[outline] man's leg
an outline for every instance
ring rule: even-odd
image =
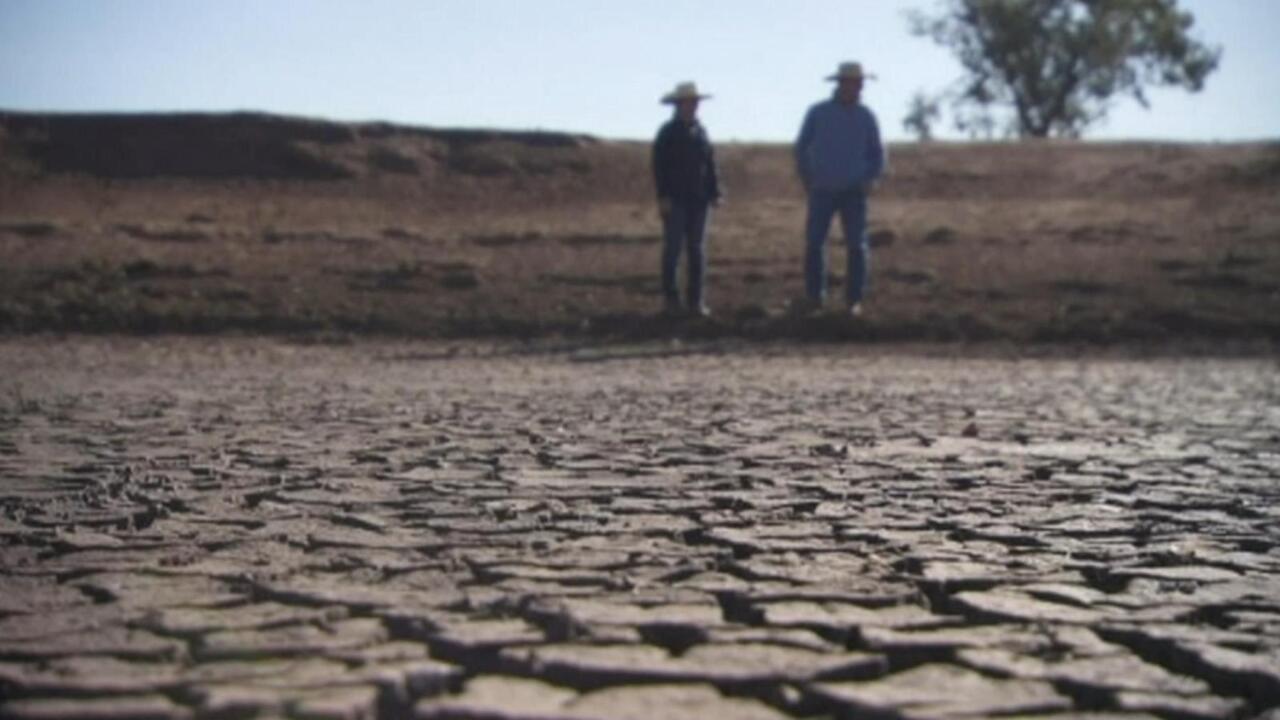
[[[864,297],[869,275],[869,246],[866,233],[867,211],[867,197],[862,191],[852,191],[841,199],[840,207],[841,219],[845,235],[847,254],[846,285],[847,289],[846,302],[851,306],[861,303]]]
[[[688,309],[693,312],[699,312],[704,303],[704,290],[706,269],[705,252],[706,231],[709,214],[707,205],[688,208],[685,214],[685,232],[688,245],[687,290]]]
[[[677,287],[677,272],[679,258],[684,242],[685,213],[681,204],[672,203],[669,210],[663,217],[664,239],[661,262],[661,283],[665,306],[669,310],[679,307],[679,299]]]
[[[809,193],[806,227],[805,273],[806,295],[810,302],[820,306],[825,297],[826,287],[825,249],[827,236],[836,207],[834,193],[815,190]]]

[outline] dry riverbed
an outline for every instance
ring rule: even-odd
[[[1111,717],[1240,717],[1274,713],[1280,701],[1280,370],[1274,358],[1015,358],[992,353],[956,358],[884,348],[679,345],[540,347],[383,343],[310,347],[269,339],[21,339],[0,340],[0,717],[701,718],[1036,716],[1097,710]]]

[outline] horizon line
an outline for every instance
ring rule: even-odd
[[[503,134],[531,133],[583,137],[602,142],[650,143],[651,137],[608,136],[582,130],[537,127],[444,125],[436,125],[381,118],[349,118],[246,108],[226,109],[177,109],[75,110],[29,109],[0,107],[0,115],[107,117],[254,116],[326,123],[337,125],[386,125],[408,129],[452,132],[485,132]],[[921,139],[906,138],[885,140],[889,145],[931,145],[1010,144],[1025,142],[1043,142],[1097,144],[1257,145],[1280,144],[1280,134],[1270,136],[1255,136],[1235,138],[1196,139],[1172,137],[1073,138],[1053,137],[1001,137],[985,138],[950,136]],[[794,139],[732,137],[714,140],[715,145],[791,145]]]

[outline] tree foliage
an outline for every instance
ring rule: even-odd
[[[917,92],[912,98],[908,112],[903,121],[903,128],[914,133],[920,141],[925,142],[933,139],[933,126],[941,116],[942,111],[936,98],[931,98],[922,92]]]
[[[993,108],[1011,108],[1009,129],[1020,136],[1075,136],[1105,116],[1114,97],[1130,96],[1147,108],[1146,88],[1153,86],[1183,87],[1193,92],[1201,89],[1208,75],[1216,69],[1222,52],[1190,37],[1193,15],[1178,8],[1176,0],[945,0],[935,14],[913,12],[910,18],[913,34],[931,39],[955,52],[966,74],[947,94],[959,129],[976,134],[995,129]]]

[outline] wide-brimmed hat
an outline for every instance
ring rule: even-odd
[[[865,73],[859,62],[844,62],[839,65],[837,72],[833,75],[827,77],[826,80],[837,81],[843,79],[873,79],[877,76],[873,74]]]
[[[661,102],[665,104],[674,104],[681,100],[692,99],[706,99],[713,96],[706,94],[700,94],[694,82],[681,82],[676,86],[674,90],[663,96]]]

